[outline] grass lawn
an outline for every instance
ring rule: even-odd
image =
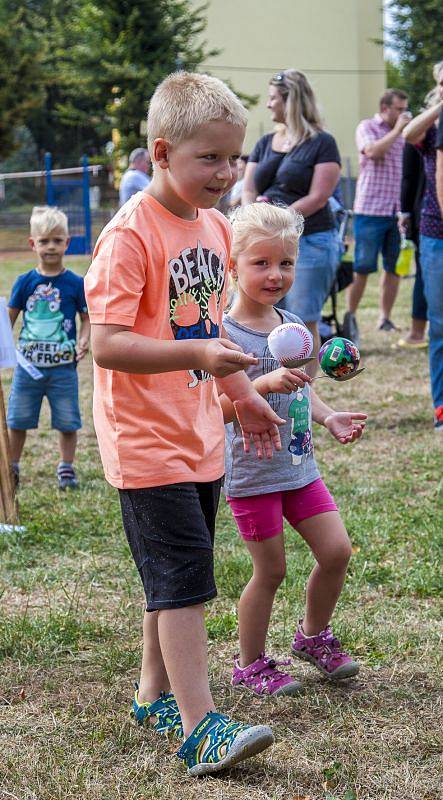
[[[142,591],[121,527],[117,493],[104,482],[91,417],[92,373],[90,358],[80,366],[83,425],[78,454],[80,492],[59,494],[54,476],[58,454],[46,407],[39,432],[30,432],[22,462],[21,517],[26,533],[0,535],[0,800],[141,800],[178,798],[185,800],[377,800],[437,800],[441,787],[438,771],[439,537],[443,528],[441,487],[443,439],[433,432],[426,351],[408,353],[392,348],[393,336],[374,332],[377,315],[377,277],[371,279],[361,315],[365,372],[359,378],[341,386],[323,380],[317,385],[321,396],[337,408],[361,409],[369,414],[366,436],[355,446],[341,447],[316,425],[316,451],[323,475],[339,504],[353,542],[354,552],[347,582],[333,625],[363,667],[358,679],[339,686],[329,685],[311,668],[293,664],[293,674],[301,676],[307,689],[303,697],[262,700],[234,691],[229,684],[232,657],[236,650],[236,600],[250,573],[250,561],[236,533],[230,512],[222,500],[218,522],[216,561],[219,597],[207,607],[211,681],[217,705],[238,719],[271,723],[277,741],[271,750],[220,777],[197,780],[187,777],[171,746],[156,734],[133,726],[127,718],[133,681],[137,679],[141,648]],[[302,613],[304,585],[314,561],[295,533],[287,530],[288,575],[276,601],[268,652],[286,657],[294,625]],[[15,276],[29,268],[33,260],[22,254],[3,260],[0,275],[0,294],[8,294]],[[407,327],[412,281],[403,280],[394,318]],[[80,273],[86,271],[86,259],[69,260]],[[4,372],[2,379],[7,394],[12,374]]]

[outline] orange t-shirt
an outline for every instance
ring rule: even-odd
[[[91,323],[129,326],[139,334],[162,340],[201,339],[220,336],[226,288],[225,276],[230,250],[231,236],[229,222],[216,210],[199,210],[197,220],[188,221],[175,216],[148,194],[137,192],[106,226],[99,237],[85,281],[86,296]],[[94,364],[94,421],[106,479],[116,488],[139,488],[165,485],[177,482],[204,482],[220,478],[224,470],[224,430],[223,417],[213,376],[194,370],[142,375],[104,369]]]

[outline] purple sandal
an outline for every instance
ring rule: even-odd
[[[244,668],[239,667],[239,657],[235,656],[231,684],[235,687],[243,687],[248,689],[257,695],[261,696],[270,695],[274,696],[291,695],[297,694],[303,690],[302,684],[293,678],[288,674],[279,670],[278,667],[290,664],[290,660],[278,661],[268,657],[263,653],[251,664]]]
[[[322,674],[331,679],[342,679],[355,676],[359,671],[359,664],[343,651],[339,639],[334,636],[331,627],[327,627],[317,635],[308,637],[304,634],[301,620],[291,646],[291,651],[293,656],[309,662],[315,666]]]

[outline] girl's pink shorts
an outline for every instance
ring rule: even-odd
[[[276,536],[283,532],[283,517],[287,520],[292,527],[296,528],[299,522],[324,512],[337,511],[337,507],[322,479],[320,478],[301,488],[297,489],[243,497],[227,497],[241,535],[243,539],[251,541],[259,541]]]

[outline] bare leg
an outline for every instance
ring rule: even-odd
[[[158,612],[158,633],[160,646],[169,680],[180,710],[185,737],[189,736],[192,731],[208,712],[216,710],[209,687],[208,672],[207,641],[204,617],[204,604],[177,609],[162,610]]]
[[[9,437],[11,454],[12,462],[19,463],[20,459],[26,439],[27,431],[25,430],[9,429]]]
[[[319,351],[320,344],[320,340],[318,330],[318,323],[309,321],[305,323],[307,328],[309,329],[313,337],[313,350],[311,355],[315,356],[315,360],[309,363],[304,367],[308,375],[313,378],[316,375],[318,368],[317,356]]]
[[[409,343],[419,343],[425,341],[425,334],[427,322],[426,320],[416,318],[412,317],[411,322],[411,326],[409,334],[404,338]]]
[[[143,703],[153,703],[159,696],[161,692],[170,692],[170,685],[160,647],[158,632],[158,612],[145,612],[143,622],[143,650],[138,699]]]
[[[278,587],[284,578],[286,569],[283,533],[277,536],[259,542],[247,541],[246,544],[253,560],[253,575],[243,591],[238,606],[240,646],[240,666],[245,667],[257,659],[260,653],[265,651],[265,645],[274,598]]]
[[[307,636],[313,636],[326,628],[330,621],[344,583],[348,563],[352,553],[350,540],[338,511],[330,511],[312,517],[299,523],[296,528],[310,547],[317,562],[309,577],[306,593],[306,608],[303,624],[303,630]]]
[[[384,319],[390,319],[391,312],[398,292],[400,281],[400,277],[393,273],[383,271],[380,283],[380,313],[381,321]]]
[[[350,286],[347,292],[347,299],[348,309],[352,314],[356,314],[360,302],[365,290],[368,276],[366,274],[354,273],[353,282]]]
[[[61,461],[71,464],[74,460],[77,441],[77,431],[69,432],[65,432],[59,431],[59,444]]]

